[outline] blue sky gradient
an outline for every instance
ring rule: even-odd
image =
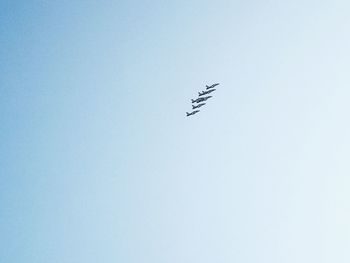
[[[350,4],[346,0],[304,1],[174,1],[170,3],[159,1],[5,1],[0,3],[0,196],[0,262],[32,263],[63,262],[150,262],[212,262],[271,263],[350,262],[350,162],[349,116]],[[184,116],[191,109],[190,102],[204,86],[215,82],[221,83],[214,95],[200,113],[190,118]]]

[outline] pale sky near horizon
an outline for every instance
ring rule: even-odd
[[[159,263],[227,262],[254,263],[350,263],[350,138],[349,114],[350,110],[350,3],[344,0],[306,1],[173,1],[169,3],[162,1],[5,1],[0,4],[0,261],[10,263],[82,262]],[[197,115],[186,119],[185,112],[191,109],[190,100],[209,83],[221,82],[213,96]]]

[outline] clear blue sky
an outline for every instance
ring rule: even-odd
[[[350,262],[350,127],[349,123],[350,107],[350,3],[344,0],[312,1],[173,1],[169,3],[162,1],[5,1],[0,4],[0,261],[8,263],[89,262],[152,263],[213,263],[271,263]],[[214,96],[198,115],[186,119],[185,112],[190,110],[190,101],[205,84],[221,83]]]

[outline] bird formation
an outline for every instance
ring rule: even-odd
[[[195,114],[199,112],[201,110],[197,109],[205,105],[207,103],[203,103],[207,100],[213,96],[205,96],[215,91],[216,90],[215,87],[220,84],[219,83],[215,83],[210,86],[206,85],[206,90],[201,92],[198,92],[198,98],[196,99],[191,99],[192,105],[192,110],[195,110],[191,112],[186,112],[186,115],[187,117]]]

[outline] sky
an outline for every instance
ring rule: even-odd
[[[350,3],[344,0],[246,1],[233,0],[203,1],[88,1],[3,0],[0,4],[0,256],[2,262],[29,263],[111,262],[136,263],[178,262],[305,263],[350,262],[350,161],[350,125],[348,121],[350,110],[350,61]],[[200,113],[187,118],[184,113],[191,110],[191,101],[207,84],[221,83]]]

